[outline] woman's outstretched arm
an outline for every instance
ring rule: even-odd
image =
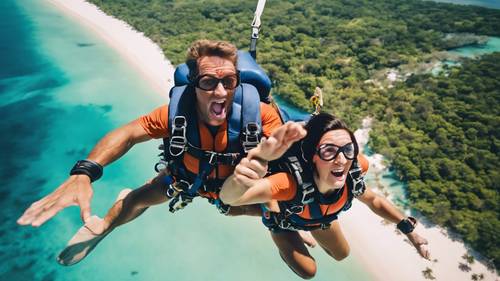
[[[393,204],[383,197],[376,194],[368,188],[367,188],[363,194],[357,198],[365,204],[375,213],[381,217],[390,221],[396,224],[402,221],[405,217]],[[417,250],[420,255],[424,258],[429,259],[430,257],[430,253],[426,246],[428,243],[426,239],[417,234],[415,231],[411,231],[410,233],[406,234],[412,244]]]

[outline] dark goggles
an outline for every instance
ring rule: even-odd
[[[317,148],[316,153],[320,158],[321,159],[325,161],[330,161],[334,159],[338,156],[338,154],[342,152],[345,158],[349,160],[354,160],[356,156],[355,153],[355,148],[354,143],[349,143],[341,147],[338,146],[333,144],[326,143],[321,145]]]
[[[197,77],[194,81],[194,86],[203,90],[208,91],[212,91],[216,89],[219,83],[221,83],[225,90],[232,90],[240,85],[240,78],[239,73],[226,76],[219,79],[219,78],[213,76],[208,74]]]

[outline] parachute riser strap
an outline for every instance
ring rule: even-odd
[[[249,52],[254,59],[256,59],[256,51],[257,41],[259,37],[259,33],[261,24],[260,18],[262,14],[266,1],[264,0],[259,0],[254,14],[254,18],[251,25],[252,29],[250,48]]]

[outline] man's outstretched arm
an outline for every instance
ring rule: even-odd
[[[90,204],[93,193],[90,177],[86,175],[72,175],[51,193],[31,205],[16,222],[21,225],[30,225],[37,227],[41,225],[46,221],[54,216],[63,209],[69,206],[78,205],[81,210],[81,217],[84,222],[90,217],[91,213]],[[101,139],[88,155],[87,159],[104,166],[116,160],[126,153],[131,147],[137,143],[146,141],[151,139],[140,123],[139,118],[109,133]]]

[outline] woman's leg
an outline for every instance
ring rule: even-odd
[[[305,279],[309,279],[314,277],[316,273],[316,264],[314,259],[309,253],[303,242],[302,238],[300,236],[297,232],[285,231],[276,233],[275,232],[271,232],[272,239],[278,248],[280,256],[285,262],[296,274]]]
[[[322,229],[311,231],[311,233],[316,240],[323,249],[331,256],[335,259],[339,261],[345,258],[349,255],[350,250],[349,245],[343,234],[339,224],[338,220],[334,220],[329,229],[324,230],[320,230]]]

